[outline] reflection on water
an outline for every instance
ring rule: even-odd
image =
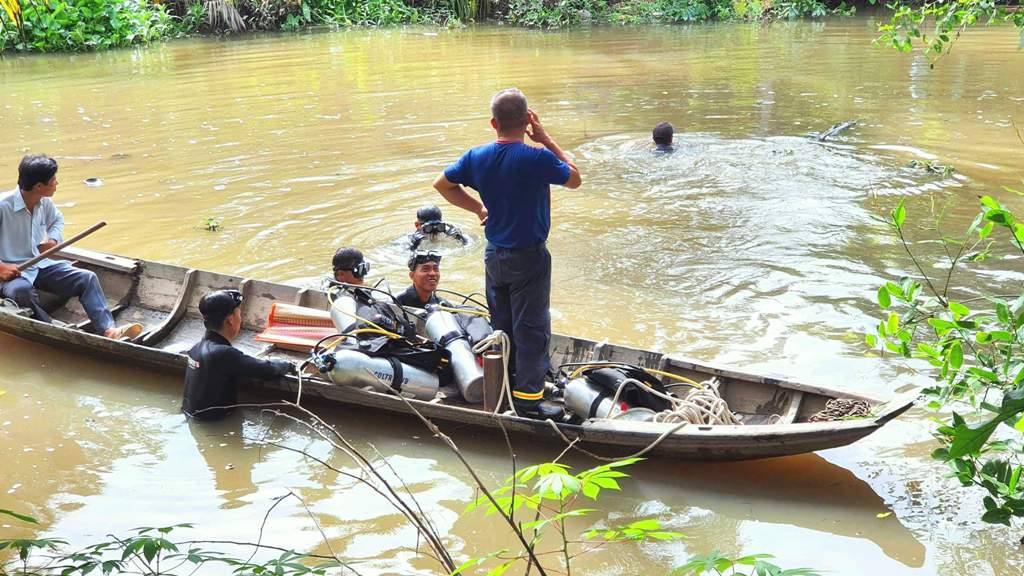
[[[46,151],[60,158],[62,183],[57,197],[74,231],[103,218],[111,225],[85,242],[88,247],[259,278],[317,285],[339,245],[358,245],[374,264],[371,281],[387,276],[396,291],[407,283],[403,237],[412,231],[416,207],[442,200],[429,188],[435,174],[465,150],[490,138],[486,105],[495,89],[518,85],[584,173],[585,187],[553,193],[553,317],[556,330],[676,353],[878,394],[925,381],[924,376],[865,355],[861,333],[872,326],[877,282],[912,268],[878,219],[906,197],[914,241],[933,237],[930,206],[946,207],[942,230],[962,228],[973,217],[975,196],[1013,182],[1024,169],[1011,120],[1024,118],[1024,82],[1013,30],[995,27],[972,32],[933,70],[924,58],[872,48],[873,24],[859,18],[820,22],[539,32],[483,27],[425,35],[416,28],[182,41],[140,50],[8,58],[0,61],[0,119],[8,132],[1,163],[11,168],[24,151]],[[255,540],[268,509],[267,538],[276,544],[326,552],[310,508],[336,551],[367,563],[366,573],[430,573],[433,566],[409,550],[416,538],[398,514],[367,488],[286,448],[256,445],[259,437],[326,458],[345,473],[357,471],[306,429],[250,411],[215,425],[189,425],[179,413],[179,381],[0,337],[0,390],[0,505],[39,516],[47,533],[82,543],[145,524],[197,523],[196,538]],[[659,573],[697,552],[773,552],[784,565],[816,566],[836,574],[1019,574],[1024,561],[1006,531],[977,523],[979,500],[966,497],[932,460],[927,414],[916,411],[857,444],[814,456],[729,465],[645,462],[595,522],[614,523],[652,514],[693,539],[596,551],[581,560],[592,573]],[[481,554],[515,543],[487,517],[460,514],[475,492],[469,475],[415,423],[354,410],[324,411],[358,445],[384,453],[459,554]],[[473,237],[469,246],[445,253],[443,286],[470,293],[482,289],[482,233],[472,215],[446,207],[446,217]],[[498,484],[511,471],[498,438],[455,429],[451,432],[489,483]],[[969,292],[1016,290],[1024,276],[1019,260],[996,260],[959,273]],[[652,157],[648,131],[662,119],[677,126],[677,153]],[[805,136],[854,117],[861,123],[824,145]],[[553,458],[562,446],[518,446],[520,463]],[[912,158],[954,165],[958,173],[948,177],[906,167]],[[222,232],[200,230],[205,217],[221,218]],[[32,532],[7,525],[3,534]]]

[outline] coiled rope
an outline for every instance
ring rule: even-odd
[[[653,422],[674,424],[683,422],[701,425],[742,425],[729,408],[728,404],[721,397],[718,391],[719,382],[717,378],[713,378],[700,384],[700,388],[693,388],[682,398],[659,392],[645,383],[634,379],[625,379],[619,386],[613,399],[613,405],[617,405],[619,397],[627,383],[633,383],[643,388],[652,394],[669,402],[672,408],[656,413],[648,408],[634,408],[615,415],[611,419],[617,419],[628,414],[642,412],[654,413]]]
[[[511,343],[507,334],[500,330],[494,330],[490,335],[483,339],[473,346],[472,351],[477,355],[482,355],[493,347],[497,346],[501,352],[503,365],[502,376],[502,392],[506,397],[511,413],[518,415],[515,410],[512,393],[509,375],[509,361],[511,349]],[[495,404],[495,408],[491,414],[498,415],[501,405],[501,400]]]
[[[870,405],[867,401],[845,398],[836,398],[827,401],[824,409],[816,413],[809,418],[809,422],[824,422],[833,421],[848,417],[862,417],[870,415]]]

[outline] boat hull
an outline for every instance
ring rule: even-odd
[[[601,360],[629,361],[694,377],[720,376],[736,391],[751,389],[732,402],[743,404],[749,396],[752,414],[775,402],[777,412],[788,412],[789,423],[721,426],[679,425],[599,419],[580,425],[556,424],[500,414],[494,415],[476,407],[404,399],[381,392],[337,385],[318,378],[305,378],[302,384],[303,401],[314,399],[319,402],[348,405],[389,412],[411,414],[414,410],[441,425],[451,423],[536,438],[543,438],[559,447],[576,440],[575,447],[600,456],[623,456],[647,449],[646,454],[698,460],[742,460],[798,454],[847,445],[868,435],[912,406],[915,394],[904,395],[878,407],[873,417],[817,423],[796,420],[841,393],[773,377],[760,376],[668,357],[657,353],[555,335],[551,353],[558,361]],[[93,257],[84,264],[101,275],[113,291],[122,286],[121,304],[129,318],[164,307],[164,322],[177,314],[177,320],[157,343],[172,342],[163,346],[114,341],[79,330],[44,323],[10,313],[0,313],[0,331],[62,350],[85,354],[107,362],[123,363],[171,374],[183,374],[186,364],[184,349],[202,333],[191,305],[199,296],[179,292],[165,307],[157,298],[145,303],[146,294],[138,289],[138,277],[151,267],[172,281],[179,270],[183,287],[187,285],[190,271],[157,263],[138,262],[138,269],[130,272],[123,265],[117,271],[104,267],[102,258]],[[311,296],[298,288],[264,283],[253,287],[252,281],[206,272],[205,281],[192,282],[192,293],[202,284],[242,286],[262,300],[301,302]],[[294,401],[300,387],[297,377],[289,376],[273,381],[252,381],[248,385],[281,394],[284,399]],[[246,312],[250,320],[249,333],[258,329],[259,312]],[[134,274],[136,280],[127,284],[119,275]],[[270,302],[259,302],[257,308],[266,310]],[[145,308],[132,313],[132,306]]]

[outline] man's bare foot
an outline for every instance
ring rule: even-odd
[[[107,330],[104,335],[105,337],[117,340],[128,339],[132,339],[141,334],[143,328],[141,324],[137,323],[129,324],[112,328]]]

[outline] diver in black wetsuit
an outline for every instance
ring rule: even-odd
[[[407,249],[415,253],[420,247],[420,244],[425,240],[437,241],[447,239],[453,240],[464,246],[470,241],[458,227],[443,221],[443,216],[440,208],[435,205],[426,205],[417,210],[415,226],[417,230],[407,236]]]
[[[450,303],[438,297],[435,292],[441,279],[440,264],[442,256],[438,253],[433,251],[417,251],[409,258],[408,265],[410,271],[409,275],[412,283],[407,289],[395,296],[395,302],[403,306],[421,309],[425,309],[428,305],[438,305],[451,307]]]
[[[241,312],[242,296],[237,290],[218,290],[207,294],[200,300],[199,307],[207,330],[202,340],[188,352],[188,366],[186,372],[182,411],[188,416],[201,420],[210,420],[224,417],[231,412],[232,408],[223,408],[236,404],[236,380],[241,379],[274,379],[294,370],[292,363],[282,360],[261,360],[247,355],[230,345],[241,330]]]

